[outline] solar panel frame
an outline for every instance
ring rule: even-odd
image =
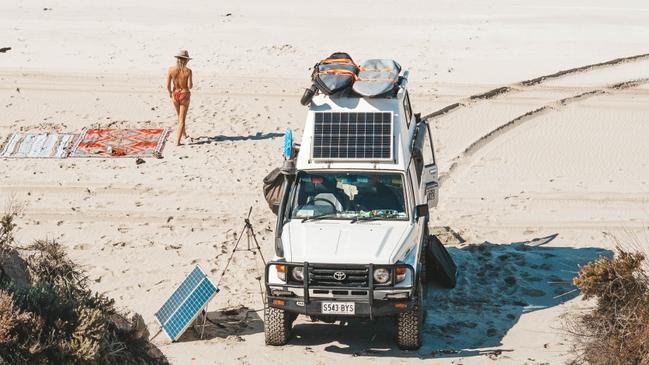
[[[390,111],[381,111],[379,112],[314,112],[314,131],[312,139],[311,154],[312,159],[318,161],[389,161],[394,160],[393,142],[394,138],[394,113]]]
[[[219,291],[198,265],[194,269],[186,278],[163,305],[159,311],[155,313],[155,318],[160,324],[165,333],[172,341],[176,341],[194,321],[209,302]]]

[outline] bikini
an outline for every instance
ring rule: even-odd
[[[182,103],[184,100],[189,99],[191,93],[189,92],[191,91],[178,90],[174,90],[173,93],[173,97],[174,101],[178,103]]]

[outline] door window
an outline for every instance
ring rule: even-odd
[[[408,93],[406,91],[406,93],[403,100],[403,104],[406,122],[408,129],[412,118],[412,110],[410,102]]]

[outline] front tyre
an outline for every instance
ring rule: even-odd
[[[292,324],[295,319],[295,316],[279,308],[267,307],[264,313],[264,323],[265,341],[266,345],[279,346],[285,345],[289,340],[292,333]]]
[[[417,296],[416,303],[412,310],[408,312],[398,314],[396,322],[397,332],[397,341],[398,347],[402,350],[416,350],[420,348],[422,339],[423,323],[423,300],[422,285],[420,281],[417,288]]]

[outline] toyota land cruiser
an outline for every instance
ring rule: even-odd
[[[436,272],[445,286],[454,286],[455,266],[443,247],[429,248],[428,218],[430,209],[438,203],[438,171],[428,122],[413,113],[407,89],[407,71],[396,79],[394,90],[378,96],[361,96],[348,89],[329,96],[319,92],[310,96],[305,128],[297,156],[290,156],[282,169],[284,181],[278,212],[274,260],[266,265],[265,276],[267,306],[264,319],[266,344],[283,345],[290,339],[293,322],[299,314],[326,321],[354,317],[374,318],[388,316],[396,318],[397,345],[403,349],[418,349],[421,343],[423,319],[423,295],[426,278]]]

